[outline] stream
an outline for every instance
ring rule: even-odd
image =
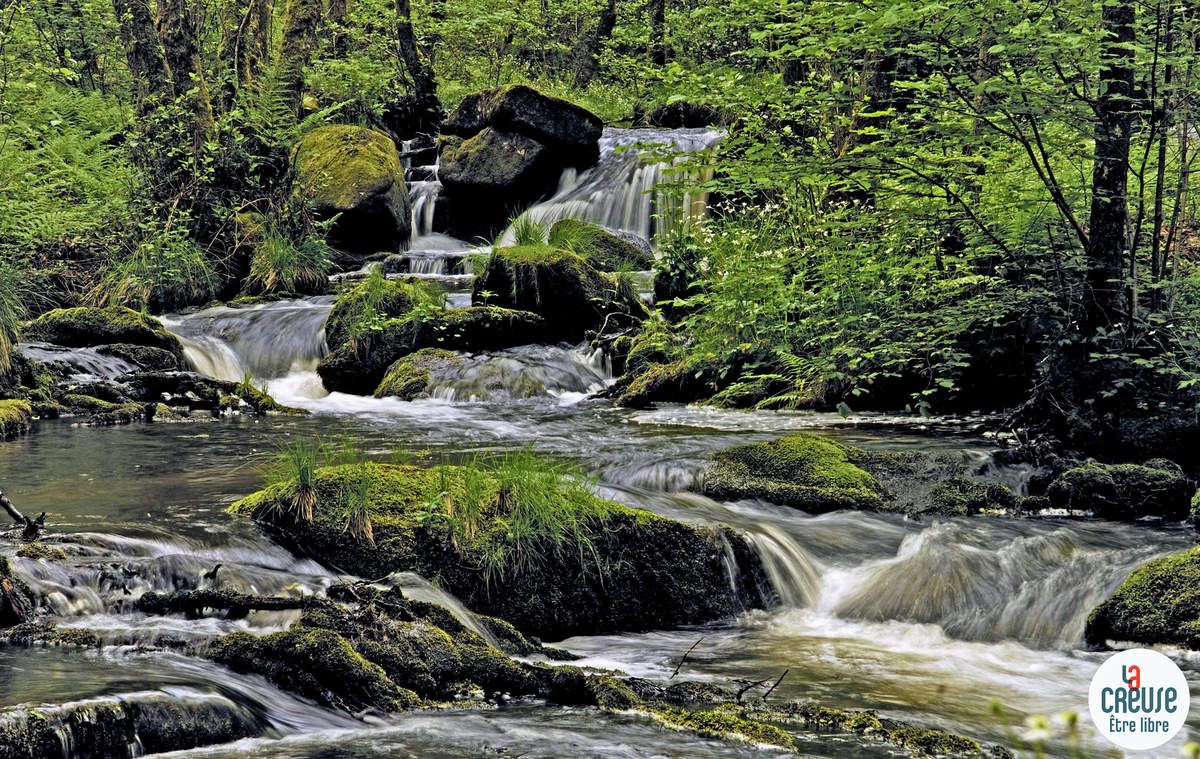
[[[748,534],[783,604],[698,628],[571,638],[557,644],[583,657],[578,663],[666,681],[694,643],[677,677],[728,683],[786,676],[777,696],[818,701],[832,707],[877,709],[881,714],[1006,745],[1028,715],[1079,711],[1087,745],[1103,751],[1087,716],[1087,685],[1104,654],[1081,651],[1086,615],[1140,563],[1194,544],[1191,528],[1066,519],[967,518],[914,521],[891,515],[845,512],[816,516],[762,502],[721,503],[692,493],[707,457],[724,448],[806,429],[869,448],[938,451],[982,465],[989,461],[982,420],[729,411],[668,405],[650,410],[621,409],[589,396],[613,380],[603,358],[577,346],[529,346],[470,357],[426,399],[409,402],[324,392],[314,367],[326,350],[322,328],[333,298],[318,297],[240,308],[221,307],[163,318],[197,371],[226,380],[254,376],[283,404],[308,409],[311,415],[99,428],[43,421],[35,434],[0,445],[0,484],[27,513],[49,512],[67,562],[14,559],[14,569],[53,610],[54,621],[148,644],[198,640],[236,630],[267,633],[290,625],[293,612],[254,613],[244,620],[188,620],[131,613],[132,600],[146,590],[174,590],[220,562],[224,588],[262,594],[319,594],[340,576],[273,543],[251,523],[222,513],[230,502],[260,487],[260,467],[283,442],[301,435],[346,442],[378,457],[401,456],[433,461],[521,447],[576,461],[594,474],[604,497],[680,519],[730,524]],[[7,706],[153,697],[244,716],[262,726],[257,738],[174,754],[189,757],[597,756],[732,757],[773,755],[771,751],[669,731],[638,717],[518,702],[490,712],[443,711],[360,721],[287,694],[265,680],[176,654],[109,646],[98,653],[48,649],[0,650],[0,704]],[[629,156],[630,135],[608,130],[601,165],[580,177],[565,176],[559,194],[534,210],[540,219],[579,215],[648,236],[652,217],[646,192],[662,173]],[[801,745],[805,756],[895,757],[895,749],[835,735],[813,735]],[[443,261],[467,250],[419,225],[410,256]],[[460,303],[465,285],[442,264],[414,263],[408,271],[444,280]],[[1200,735],[1200,709],[1193,707],[1187,730],[1155,756],[1176,756],[1189,735]],[[1171,652],[1200,694],[1200,657]],[[993,468],[990,474],[1020,487],[1026,472]],[[706,144],[691,130],[679,130],[689,145]],[[432,182],[424,181],[425,203],[437,200]],[[993,715],[992,700],[1003,704],[1006,720]]]

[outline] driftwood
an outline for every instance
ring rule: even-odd
[[[293,598],[249,595],[211,589],[179,591],[169,593],[147,592],[137,600],[137,610],[150,614],[182,613],[190,619],[213,615],[204,613],[206,609],[215,612],[224,611],[224,618],[232,620],[245,618],[251,611],[280,611],[306,608],[312,604],[312,598]]]
[[[46,512],[42,512],[36,519],[31,519],[21,513],[4,493],[0,490],[0,507],[12,518],[15,527],[22,530],[21,539],[28,541],[36,540],[45,524]]]

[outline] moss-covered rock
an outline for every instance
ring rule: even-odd
[[[451,231],[462,237],[491,236],[513,215],[554,191],[564,167],[584,168],[597,162],[599,138],[602,128],[599,118],[578,106],[550,97],[522,84],[468,94],[444,122],[440,144],[441,156],[439,174],[451,212]]]
[[[96,351],[101,354],[115,357],[126,361],[144,371],[166,371],[183,370],[187,368],[186,362],[182,360],[181,356],[173,351],[148,345],[122,344],[96,345]]]
[[[434,296],[423,283],[400,279],[391,280],[376,276],[358,282],[338,296],[326,321],[325,332],[327,344],[335,348],[340,347],[352,338],[365,335],[382,320],[401,317],[409,313],[416,304],[429,302]]]
[[[631,353],[629,359],[629,368],[613,387],[610,392],[618,405],[630,408],[645,408],[656,402],[686,403],[704,400],[714,395],[721,387],[721,366],[718,362],[699,356],[689,356],[660,363],[648,359],[635,364],[635,354]]]
[[[963,516],[976,514],[982,512],[1010,512],[1018,507],[1019,499],[1011,489],[1000,483],[981,481],[962,476],[956,476],[940,482],[933,488],[929,497],[931,513],[946,516]]]
[[[616,271],[624,269],[647,270],[653,266],[654,256],[648,244],[642,246],[614,232],[592,223],[569,218],[556,221],[549,231],[549,241],[552,246],[568,249],[587,260],[589,264],[602,271]]]
[[[317,370],[327,390],[365,395],[375,392],[390,366],[403,357],[425,348],[472,352],[498,350],[519,345],[547,341],[546,322],[536,314],[491,306],[475,306],[461,309],[423,309],[400,318],[384,320],[353,344],[347,343],[334,350],[319,363]]]
[[[499,475],[473,468],[447,467],[432,469],[378,465],[330,467],[317,472],[317,511],[311,523],[289,517],[293,491],[286,485],[273,487],[235,503],[233,509],[270,525],[287,543],[331,566],[365,576],[380,576],[396,571],[414,571],[442,585],[476,611],[503,618],[525,631],[552,638],[578,633],[659,628],[707,621],[766,603],[759,560],[741,537],[726,529],[702,529],[596,498],[578,485],[541,483],[550,491],[523,489],[519,481],[501,488]],[[347,534],[349,486],[365,479],[369,484],[372,541]],[[731,588],[725,561],[726,552],[731,550],[740,568],[736,588]]]
[[[80,307],[54,310],[41,315],[26,326],[22,334],[26,340],[46,342],[69,347],[89,347],[124,344],[157,348],[171,353],[181,364],[183,360],[182,348],[177,338],[169,333],[157,319],[127,308],[114,306],[106,308]]]
[[[0,400],[0,440],[7,440],[29,431],[32,422],[33,412],[31,405],[27,400]]]
[[[1047,495],[1055,507],[1090,511],[1098,518],[1127,519],[1148,516],[1157,516],[1169,519],[1182,519],[1189,514],[1191,499],[1197,488],[1174,463],[1161,459],[1154,459],[1143,465],[1126,464],[1112,465],[1092,463],[1066,470],[1049,485]]]
[[[1090,645],[1102,645],[1108,640],[1129,641],[1148,644],[1174,644],[1200,650],[1200,546],[1185,551],[1152,561],[1134,571],[1117,589],[1111,597],[1091,612],[1085,630],[1085,639]]]
[[[411,209],[399,155],[392,140],[382,132],[349,125],[332,125],[318,128],[305,135],[295,147],[293,155],[295,192],[322,218],[337,217],[327,239],[331,245],[349,254],[353,261],[376,251],[395,251],[408,237],[411,230]]]
[[[398,360],[390,366],[375,392],[376,397],[396,397],[402,400],[412,400],[426,394],[431,378],[443,374],[461,365],[463,361],[461,355],[444,349],[428,348],[413,353]]]
[[[520,246],[495,249],[477,276],[473,288],[473,301],[538,313],[544,317],[554,336],[559,339],[572,341],[581,339],[587,331],[615,332],[636,324],[646,317],[646,310],[636,296],[571,252],[549,246]]]
[[[821,436],[801,433],[769,442],[735,447],[717,453],[704,477],[703,492],[712,497],[725,500],[757,498],[817,513],[843,509],[860,509],[877,510],[882,508],[885,491],[877,478],[858,464],[869,457],[865,452]]]

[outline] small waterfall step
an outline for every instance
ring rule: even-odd
[[[383,267],[385,274],[447,275],[473,275],[469,251],[421,250],[411,250],[405,253],[393,255],[384,260]]]

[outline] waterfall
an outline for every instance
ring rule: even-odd
[[[37,343],[21,343],[17,349],[26,357],[41,364],[65,364],[73,370],[72,378],[80,380],[115,379],[139,370],[135,365],[119,357],[102,353],[97,348],[70,348],[56,345]]]
[[[324,324],[332,307],[333,297],[320,297],[276,302],[240,308],[220,306],[190,314],[161,317],[164,326],[181,339],[186,357],[196,371],[213,378],[240,382],[248,375],[258,380],[281,377],[293,372],[311,371],[327,352],[324,335]]]
[[[801,608],[810,605],[818,596],[820,589],[820,573],[810,557],[790,536],[776,526],[757,522],[747,534],[747,538],[758,554],[768,578],[782,605],[786,607]]]

